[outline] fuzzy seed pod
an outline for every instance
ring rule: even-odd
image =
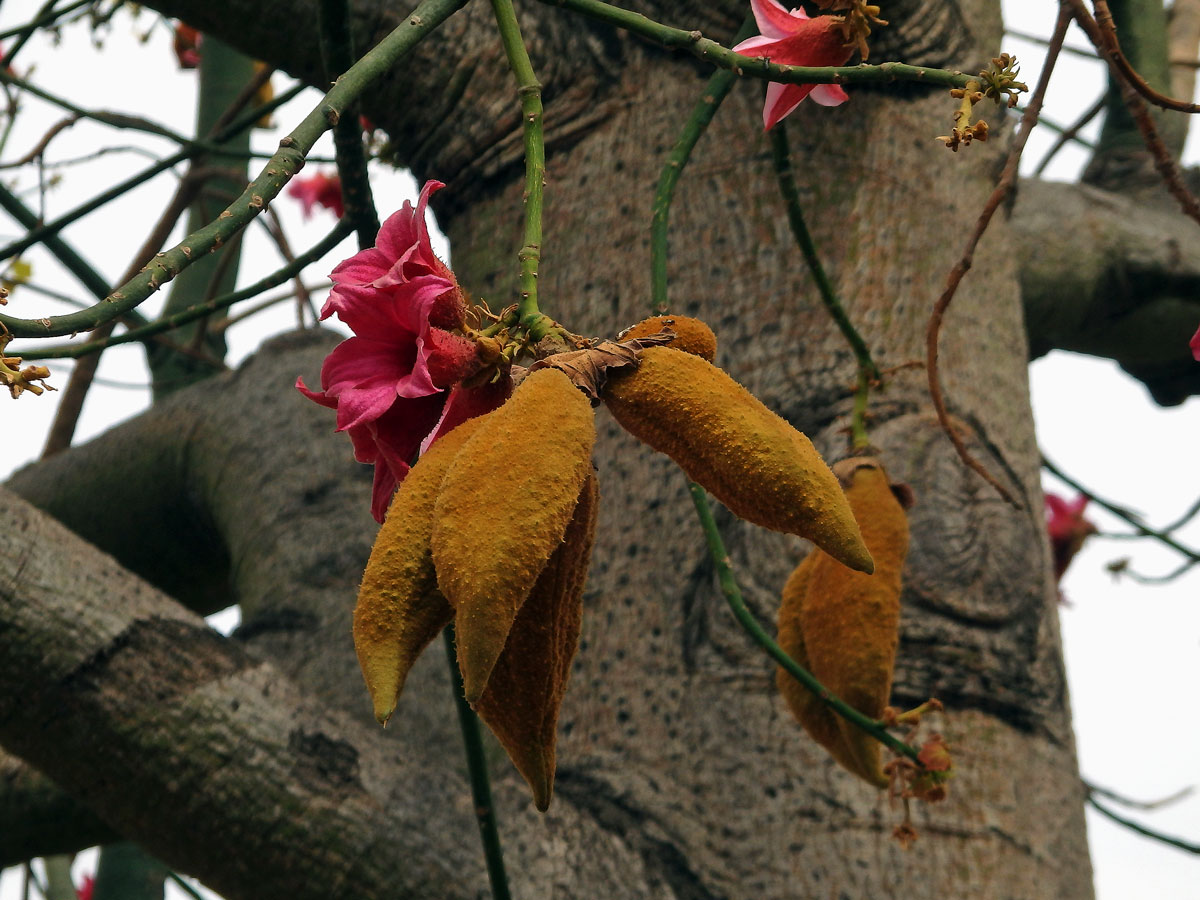
[[[594,532],[597,506],[597,483],[594,473],[589,473],[567,530],[516,617],[503,650],[474,709],[504,747],[513,763],[529,783],[537,810],[546,811],[552,795],[555,770],[556,731],[558,715],[581,632],[584,588]]]
[[[668,346],[673,349],[696,355],[710,362],[714,361],[717,344],[717,339],[709,326],[700,320],[688,316],[656,316],[643,320],[622,333],[619,340],[624,341],[653,336],[668,328],[675,333],[675,337]]]
[[[872,562],[840,485],[807,438],[770,410],[721,370],[699,357],[666,347],[646,347],[637,370],[613,374],[604,393],[605,403],[621,426],[650,446],[674,459],[691,479],[700,484],[738,516],[754,524],[807,538],[844,564],[860,571],[871,572]]]
[[[392,714],[409,671],[419,654],[453,618],[453,610],[438,591],[430,547],[435,501],[446,472],[459,450],[486,418],[481,416],[463,423],[436,442],[416,463],[400,486],[375,543],[362,580],[354,616],[353,632],[356,651],[373,703],[376,718],[384,725]]]
[[[466,697],[471,704],[478,700],[507,639],[514,620],[554,550],[559,546],[576,506],[580,491],[591,470],[591,452],[595,437],[594,416],[589,402],[564,373],[547,367],[531,373],[502,407],[490,414],[458,454],[447,473],[436,503],[431,546],[439,588],[454,609],[459,661]]]
[[[820,550],[813,550],[792,574],[785,587],[779,617],[779,644],[837,697],[874,720],[882,716],[889,699],[898,634],[901,582],[909,535],[902,490],[894,489],[878,459],[862,457],[842,461],[833,468],[847,485],[846,494],[876,565],[872,575],[851,571]],[[838,763],[873,785],[886,788],[888,781],[881,768],[880,743],[830,710],[781,668],[777,672],[777,685],[795,716],[815,740],[827,748]]]

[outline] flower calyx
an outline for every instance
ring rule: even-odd
[[[991,60],[991,67],[987,70],[980,72],[980,80],[985,95],[999,106],[1016,107],[1018,100],[1017,94],[1029,91],[1025,83],[1016,80],[1021,68],[1015,56],[1005,53]]]

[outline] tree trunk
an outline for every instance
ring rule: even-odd
[[[598,411],[601,518],[585,603],[584,636],[561,718],[557,798],[546,818],[530,812],[517,775],[501,756],[496,763],[504,843],[523,896],[725,898],[863,897],[1090,898],[1091,880],[1028,401],[1025,334],[1011,230],[995,221],[960,289],[941,336],[942,377],[952,412],[977,455],[1024,503],[1014,510],[960,463],[934,418],[921,368],[900,368],[872,398],[870,431],[893,476],[916,490],[894,703],[905,708],[936,695],[957,766],[948,802],[915,811],[921,843],[907,853],[890,837],[901,811],[839,769],[790,718],[773,687],[773,668],[726,613],[679,470],[633,441]],[[347,840],[302,872],[322,882],[303,897],[473,896],[481,868],[463,860],[467,817],[442,660],[426,654],[386,735],[375,734],[348,638],[348,614],[371,534],[365,485],[331,419],[286,389],[287,340],[263,358],[272,378],[238,372],[184,393],[118,433],[18,475],[11,486],[101,546],[112,549],[157,584],[209,609],[217,592],[244,604],[243,644],[290,679],[270,740],[273,779],[295,758],[347,759],[288,739],[288,704],[347,711],[357,722],[296,728],[350,746],[371,775],[305,785],[315,804],[346,791],[345,825],[390,822],[395,829],[372,845]],[[940,91],[859,89],[837,110],[804,103],[787,122],[806,218],[848,312],[884,368],[922,359],[926,317],[990,188],[1008,136],[994,115],[994,140],[952,155],[932,139],[947,130],[956,102]],[[648,211],[661,164],[701,89],[698,65],[556,11],[526,3],[520,12],[546,92],[548,156],[542,308],[580,334],[609,336],[649,313]],[[844,454],[855,361],[824,310],[790,234],[761,129],[761,85],[738,85],[684,173],[672,218],[672,309],[710,321],[721,340],[717,363],[815,440],[828,459]],[[471,5],[365,106],[421,175],[448,181],[441,210],[461,282],[499,308],[513,299],[523,191],[519,107],[483,4]],[[273,895],[325,826],[288,819],[288,838],[267,857],[240,809],[235,841],[206,824],[197,850],[182,847],[197,823],[143,807],[125,784],[91,789],[96,812],[173,863],[212,879],[230,898]],[[892,23],[873,56],[971,70],[981,69],[999,46],[997,4],[909,1],[883,10]],[[138,737],[113,726],[88,735],[15,738],[4,722],[30,719],[0,705],[0,739],[69,789],[87,780],[55,744],[64,740],[102,760],[111,742],[145,755],[148,771],[171,758],[170,735],[187,721],[165,714]],[[803,554],[799,541],[747,525],[722,512],[720,520],[750,607],[771,628],[784,578]],[[150,4],[250,46],[296,72],[306,65],[301,14],[283,37],[269,36],[271,3],[215,5],[174,0]],[[742,16],[741,3],[640,4],[647,14],[727,39]],[[176,552],[169,566],[154,565],[181,516],[205,551],[206,578]],[[444,83],[470,70],[458,99],[385,108],[380,98]],[[420,875],[375,882],[381,858],[413,857]],[[106,486],[133,494],[111,522],[93,518]],[[166,807],[197,783],[157,776],[154,788]],[[359,30],[383,29],[395,14],[359,4]],[[296,338],[296,371],[312,378],[313,342]],[[230,747],[228,779],[255,768]],[[413,788],[429,778],[446,794],[438,804]],[[369,807],[382,798],[401,807],[378,819]],[[226,661],[217,668],[242,677],[250,663]],[[136,476],[142,464],[160,469],[153,485]]]

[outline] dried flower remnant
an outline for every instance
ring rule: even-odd
[[[843,65],[849,58],[853,50],[846,45],[842,27],[846,20],[837,16],[820,16],[812,19],[800,8],[790,11],[774,0],[751,0],[751,7],[761,34],[741,42],[731,49],[743,55],[766,58],[777,64],[818,67]],[[815,102],[824,106],[837,106],[849,99],[847,93],[837,84],[785,84],[770,82],[767,87],[763,115],[764,129],[769,130],[792,111],[810,94]]]
[[[305,178],[295,178],[288,186],[287,194],[301,202],[303,218],[310,219],[314,208],[318,205],[329,209],[339,218],[344,217],[344,205],[340,178],[335,174],[318,173]]]
[[[349,432],[358,461],[376,465],[371,510],[381,523],[391,498],[426,438],[440,424],[450,387],[478,373],[485,365],[483,346],[465,332],[466,305],[454,275],[433,253],[424,216],[430,195],[443,185],[432,180],[425,185],[415,208],[407,202],[381,226],[375,247],[361,251],[337,266],[330,275],[335,284],[321,313],[322,320],[336,314],[355,334],[334,348],[321,367],[321,391],[312,391],[298,378],[296,387],[313,401],[337,411],[337,430]]]

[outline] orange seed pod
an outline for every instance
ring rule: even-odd
[[[855,573],[816,549],[797,568],[786,585],[780,613],[780,644],[828,689],[855,709],[876,720],[881,717],[889,700],[898,634],[902,572],[909,540],[907,517],[882,465],[874,458],[860,457],[842,461],[833,468],[847,485],[846,494],[875,563],[874,574]],[[821,704],[781,669],[777,674],[777,683],[797,719],[845,768],[878,787],[887,787],[888,781],[881,768],[879,742]]]
[[[453,618],[453,611],[438,591],[430,547],[435,501],[446,472],[459,450],[487,416],[469,420],[439,439],[417,462],[399,487],[374,546],[363,577],[354,614],[353,634],[356,651],[374,707],[375,716],[383,725],[392,715],[409,670],[420,653]]]
[[[508,637],[514,619],[567,529],[582,487],[591,472],[591,452],[595,437],[594,416],[589,402],[562,371],[546,367],[530,374],[502,407],[490,414],[465,444],[448,471],[436,502],[431,547],[439,588],[454,609],[459,662],[467,700],[477,702]]]
[[[612,374],[603,397],[614,417],[626,430],[679,464],[690,478],[707,489],[736,515],[754,524],[807,538],[846,565],[870,573],[873,563],[839,483],[806,437],[773,412],[720,369],[698,357],[669,347],[652,346],[643,350],[640,364],[633,372]]]
[[[619,339],[625,341],[657,335],[665,329],[669,329],[674,332],[675,337],[668,346],[673,349],[696,355],[710,362],[714,361],[717,344],[717,339],[710,327],[702,321],[691,317],[670,315],[651,317],[636,324],[622,333]]]
[[[529,783],[537,810],[546,811],[553,792],[557,719],[580,636],[582,621],[582,600],[595,525],[597,506],[597,485],[594,473],[589,473],[560,546],[555,550],[514,621],[507,642],[474,709],[504,747],[513,763]]]

